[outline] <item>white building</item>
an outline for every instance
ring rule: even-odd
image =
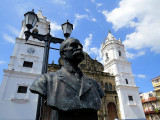
[[[43,56],[44,47],[44,43],[30,37],[28,41],[27,41],[23,38],[25,38],[24,31],[26,31],[25,23],[26,22],[22,21],[22,26],[20,35],[16,40],[15,45],[12,56],[10,58],[10,62],[7,69],[4,70],[4,74],[0,89],[0,120],[35,120],[36,114],[38,95],[32,94],[29,90],[29,88],[36,77],[41,73]],[[34,29],[34,31],[39,33],[40,34],[47,34],[49,30],[48,29],[50,22],[46,20],[46,19],[42,14],[40,10],[37,14],[39,21],[36,25],[31,31],[31,33]]]
[[[102,44],[101,49],[102,54],[103,58],[104,66],[104,72],[109,72],[109,73],[114,75],[115,77],[116,84],[116,88],[118,95],[119,100],[120,108],[121,119],[125,120],[132,119],[132,120],[137,119],[141,120],[145,119],[144,111],[143,110],[141,100],[139,95],[139,91],[137,86],[136,88],[134,77],[132,73],[131,67],[131,63],[129,63],[126,59],[125,49],[120,39],[118,40],[112,35],[110,30],[106,39],[105,43]]]

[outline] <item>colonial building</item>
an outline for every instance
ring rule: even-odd
[[[141,119],[139,120],[145,119],[144,111],[143,110],[141,100],[140,100],[138,87],[136,87],[133,74],[132,73],[131,67],[131,63],[128,62],[126,58],[125,49],[120,39],[118,40],[112,35],[110,31],[109,31],[108,35],[106,38],[105,42],[102,44],[101,49],[103,58],[104,66],[104,72],[110,73],[111,74],[115,76],[116,88],[116,92],[117,90],[119,100],[120,108],[121,119]]]
[[[21,32],[18,38],[16,38],[15,45],[12,56],[10,58],[10,62],[7,69],[4,70],[4,74],[0,89],[0,120],[35,120],[37,105],[37,99],[38,99],[37,95],[30,93],[29,88],[33,82],[37,75],[41,74],[43,55],[44,47],[44,43],[32,38],[32,37],[27,41],[23,38],[25,38],[24,31],[26,31],[25,23],[26,22],[22,21],[22,25]],[[50,24],[42,14],[40,10],[37,14],[39,21],[36,25],[31,31],[37,32],[41,34],[47,34],[49,25]]]
[[[99,120],[113,120],[116,118],[120,118],[119,112],[120,114],[118,103],[119,105],[118,100],[117,93],[115,89],[115,77],[112,75],[111,75],[108,73],[103,72],[104,68],[103,65],[96,60],[91,59],[89,55],[86,52],[85,54],[85,60],[81,62],[79,66],[81,70],[82,70],[85,75],[96,80],[97,80],[98,83],[101,84],[102,87],[105,92],[105,95],[103,99],[102,100],[101,110],[97,112],[99,113],[98,114]],[[63,64],[61,60],[61,58],[59,61],[59,65],[53,63],[48,66],[48,72],[54,72],[60,69],[61,68],[61,64]],[[42,118],[44,119],[42,120],[46,120],[50,119],[51,109],[48,107],[44,105],[43,114]]]
[[[109,32],[106,42],[102,46],[102,53],[104,62],[104,66],[96,60],[91,59],[87,53],[85,55],[85,60],[79,65],[84,74],[96,80],[100,83],[103,88],[105,92],[105,96],[102,100],[102,104],[101,109],[98,113],[99,120],[114,120],[115,118],[122,119],[141,119],[141,120],[145,118],[139,96],[138,88],[136,87],[130,65],[130,63],[126,61],[124,46],[120,40],[116,40],[114,36]],[[22,21],[22,26],[20,36],[16,40],[15,45],[12,56],[10,58],[10,62],[7,69],[4,70],[4,74],[0,89],[0,120],[35,120],[36,115],[37,101],[38,97],[36,94],[32,94],[28,89],[31,85],[36,77],[41,74],[43,55],[44,47],[44,43],[30,37],[28,41],[25,41],[25,37],[24,32],[26,29],[24,21]],[[50,22],[42,14],[40,10],[37,14],[39,20],[35,27],[30,32],[37,32],[40,34],[46,34],[49,32],[49,28]],[[48,66],[49,72],[54,72],[60,69],[60,68],[63,63],[59,59],[59,65],[53,63]],[[44,120],[48,120],[50,116],[51,109],[44,104],[44,109],[42,119]]]
[[[143,106],[143,110],[144,108],[145,115],[147,119],[148,120],[159,120],[160,118],[160,76],[157,77],[151,80],[154,88],[154,91],[149,92],[140,94],[141,99]]]
[[[151,80],[154,88],[154,91],[159,91],[160,89],[160,76],[157,77]]]
[[[4,74],[2,82],[0,89],[0,120],[35,120],[36,114],[38,96],[36,94],[32,94],[29,90],[29,88],[33,82],[36,77],[41,74],[43,55],[44,47],[44,43],[30,37],[28,41],[24,40],[25,36],[23,32],[27,30],[24,21],[22,21],[22,26],[21,30],[20,35],[16,40],[15,45],[12,56],[10,58],[10,62],[7,69],[4,70]],[[88,76],[97,80],[102,86],[106,94],[102,101],[101,110],[98,112],[99,116],[99,120],[114,120],[115,118],[119,118],[118,109],[119,111],[117,93],[115,89],[115,77],[108,73],[104,73],[103,70],[104,70],[103,65],[96,60],[91,59],[88,54],[85,54],[85,59],[80,65],[80,67],[84,73]],[[40,34],[46,34],[50,31],[48,29],[50,23],[42,14],[40,10],[37,14],[39,20],[35,27],[31,31],[37,32]],[[44,109],[47,111],[43,111],[43,119],[49,120],[51,109],[44,104]],[[58,70],[62,66],[53,63],[49,65],[49,72],[53,72]],[[60,62],[62,65],[61,61]]]

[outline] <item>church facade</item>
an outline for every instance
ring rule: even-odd
[[[103,58],[104,66],[104,72],[110,73],[111,74],[115,76],[116,90],[118,94],[120,110],[121,119],[127,120],[130,119],[134,120],[137,119],[141,120],[145,119],[144,111],[143,110],[138,88],[136,86],[134,78],[131,67],[131,63],[128,62],[126,58],[125,50],[124,45],[123,45],[121,40],[120,39],[118,40],[112,35],[110,31],[109,31],[108,35],[106,38],[105,42],[102,44],[101,49],[102,54]]]
[[[138,89],[135,85],[134,79],[131,70],[130,64],[126,60],[125,54],[124,47],[121,42],[115,39],[110,32],[105,43],[102,46],[102,51],[104,62],[104,66],[96,60],[91,59],[87,53],[85,53],[85,59],[79,66],[84,74],[96,80],[102,87],[105,92],[105,96],[102,100],[102,104],[101,109],[98,113],[99,120],[114,120],[115,118],[122,119],[135,119],[144,118],[140,99],[139,98]],[[35,120],[36,114],[37,105],[38,97],[36,94],[32,94],[29,90],[29,88],[36,77],[41,73],[43,57],[44,47],[44,43],[30,37],[28,41],[25,41],[24,31],[26,31],[25,23],[22,20],[22,26],[20,36],[16,40],[15,45],[12,56],[10,58],[10,62],[7,69],[4,70],[4,74],[2,82],[0,88],[0,120]],[[40,10],[37,14],[39,21],[36,25],[31,31],[37,32],[40,34],[46,34],[49,32],[49,28],[50,22],[42,14]],[[48,72],[54,72],[60,69],[61,65],[61,60],[59,60],[59,65],[53,63],[48,66]],[[51,109],[44,104],[44,109],[42,119],[47,120],[49,119]],[[107,41],[112,38],[115,40]]]
[[[11,57],[10,58],[10,63],[8,64],[8,68],[4,70],[4,73],[2,82],[0,88],[0,120],[35,120],[37,105],[38,95],[34,94],[32,94],[29,90],[29,88],[33,82],[36,77],[40,74],[41,74],[42,64],[43,59],[44,43],[32,38],[32,37],[27,41],[24,39],[25,37],[24,33],[27,29],[25,25],[24,21],[22,21],[22,26],[20,34],[18,38],[16,38],[15,42],[15,46]],[[33,31],[37,32],[41,34],[47,34],[48,32],[49,23],[45,17],[43,17],[41,12],[40,10],[37,14],[39,21],[36,25],[31,31],[32,32]]]

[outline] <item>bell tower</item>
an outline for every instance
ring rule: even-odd
[[[127,61],[124,45],[123,45],[121,40],[120,39],[118,40],[112,35],[110,31],[109,31],[108,35],[106,38],[105,42],[102,44],[101,49],[103,59],[104,67],[104,72],[107,72],[114,75],[115,76],[116,88],[118,95],[120,105],[121,119],[141,119],[139,120],[145,119],[144,110],[143,112],[142,104],[140,99],[138,87],[136,87],[134,78],[131,67],[131,63]]]
[[[19,37],[16,38],[15,45],[12,55],[10,57],[10,61],[8,65],[8,68],[4,70],[4,73],[2,82],[0,88],[0,120],[35,120],[36,114],[38,96],[34,94],[32,94],[29,90],[29,88],[36,77],[41,73],[43,57],[44,45],[44,43],[38,40],[31,37],[30,37],[28,41],[25,40],[24,30],[25,32],[27,29],[24,21],[23,19],[22,24],[21,31]],[[37,14],[39,21],[35,26],[35,27],[31,29],[31,32],[37,32],[40,34],[46,34],[49,32],[49,28],[50,22],[43,16],[41,11],[40,10]]]

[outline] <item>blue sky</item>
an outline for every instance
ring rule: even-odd
[[[117,39],[121,38],[125,46],[127,55],[128,61],[132,63],[132,70],[135,77],[136,84],[139,88],[140,92],[147,92],[153,90],[151,79],[152,79],[160,75],[159,69],[160,67],[159,60],[160,62],[160,16],[159,12],[160,0],[95,0],[81,0],[79,1],[73,0],[13,0],[15,1],[8,0],[2,0],[0,6],[0,15],[1,13],[0,22],[0,84],[3,76],[3,69],[7,69],[8,65],[14,46],[15,38],[18,37],[21,29],[22,20],[24,19],[24,13],[33,9],[37,12],[41,10],[44,16],[46,16],[51,22],[52,35],[57,37],[64,38],[60,25],[68,20],[74,25],[74,29],[71,36],[79,39],[85,47],[85,51],[87,51],[93,59],[97,59],[98,61],[102,61],[102,58],[100,54],[100,46],[104,41],[108,34],[108,30],[111,30],[111,32]],[[59,56],[58,51],[51,50],[50,54],[49,62],[50,64],[53,60],[56,64]],[[60,46],[58,45],[51,45],[57,48]]]

